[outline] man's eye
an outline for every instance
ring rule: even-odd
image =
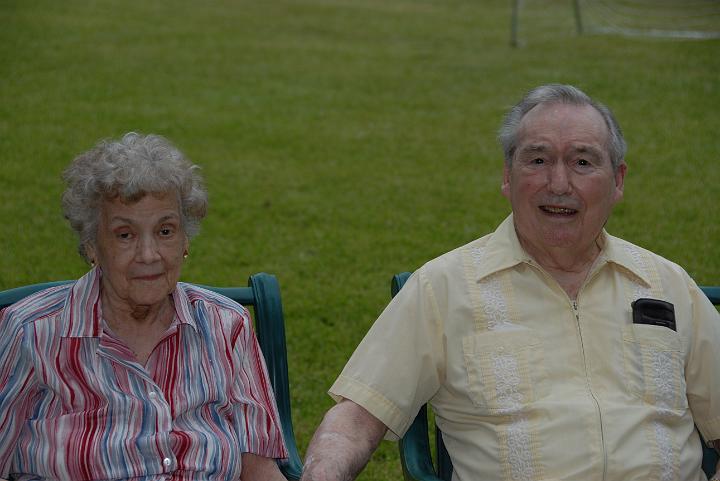
[[[121,239],[126,240],[131,238],[131,233],[129,232],[119,232],[117,235],[117,237]]]
[[[165,236],[170,236],[173,232],[174,231],[170,228],[167,227],[160,229],[160,235]]]
[[[579,159],[577,163],[582,166],[587,166],[591,164],[586,160],[584,159]]]
[[[540,165],[544,163],[544,159],[540,158],[534,158],[532,162],[533,164]]]

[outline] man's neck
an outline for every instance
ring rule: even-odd
[[[565,247],[545,247],[534,244],[523,238],[518,233],[518,238],[521,245],[530,256],[547,272],[555,279],[571,299],[576,299],[578,292],[585,281],[601,251],[600,245],[597,239],[591,245],[580,247],[575,246]]]

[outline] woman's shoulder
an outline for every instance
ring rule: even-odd
[[[206,311],[211,310],[220,314],[220,317],[227,317],[243,319],[249,319],[249,312],[245,307],[233,300],[221,294],[203,287],[194,284],[179,282],[178,288],[186,298],[189,305],[194,312],[200,309]]]
[[[241,337],[247,339],[252,331],[252,324],[251,317],[247,309],[230,298],[205,288],[192,284],[178,282],[177,289],[180,293],[180,301],[184,298],[185,308],[180,307],[179,314],[193,319],[188,321],[195,325],[198,332],[206,333],[209,338],[230,340],[233,344]]]
[[[22,325],[47,319],[53,318],[61,312],[66,305],[68,297],[74,283],[68,283],[51,287],[37,292],[26,297],[14,303],[6,308],[2,311],[2,323],[7,324]]]

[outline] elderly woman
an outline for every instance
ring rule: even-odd
[[[73,284],[42,291],[0,312],[0,477],[21,480],[284,480],[273,458],[287,457],[272,391],[247,311],[224,297],[178,281],[191,236],[196,234],[207,207],[207,197],[197,168],[162,137],[129,133],[119,140],[104,142],[76,158],[64,174],[68,186],[63,197],[64,214],[80,237],[79,252],[93,266],[89,272]]]

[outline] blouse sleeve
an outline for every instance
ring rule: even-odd
[[[288,454],[283,439],[280,420],[266,366],[248,314],[245,312],[241,317],[233,334],[233,352],[236,364],[233,384],[235,403],[233,410],[235,427],[240,438],[242,451],[270,458],[287,458]]]
[[[27,418],[30,404],[29,400],[37,390],[34,380],[34,369],[32,359],[29,354],[31,350],[24,345],[23,326],[11,309],[7,308],[0,311],[0,478],[8,478],[11,471],[11,465],[14,452],[17,448],[16,444],[24,423]]]

